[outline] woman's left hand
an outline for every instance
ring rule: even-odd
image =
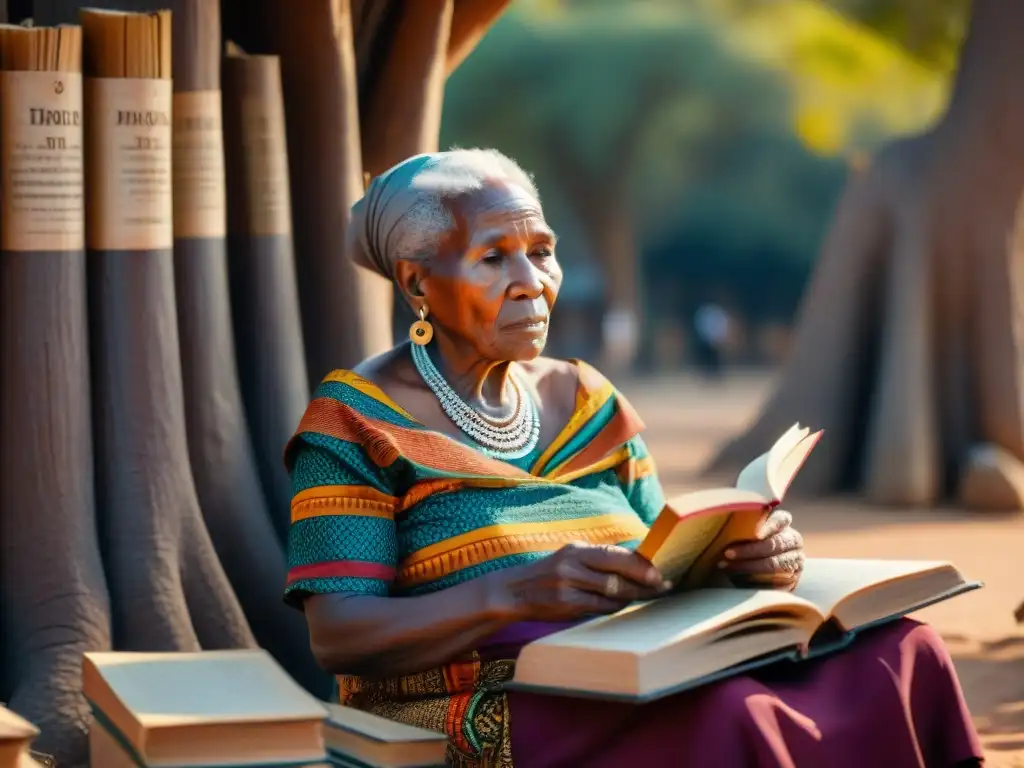
[[[758,530],[758,540],[735,544],[725,551],[721,566],[735,586],[750,586],[792,590],[798,582],[804,566],[805,560],[802,535],[792,527],[792,514],[776,508]]]

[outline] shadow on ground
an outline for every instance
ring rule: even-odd
[[[1024,653],[1024,637],[1009,637],[997,640],[980,642],[964,635],[948,633],[943,635],[953,656],[960,677],[973,683],[964,691],[986,750],[993,753],[1000,752],[1024,751]]]

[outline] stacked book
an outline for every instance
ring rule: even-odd
[[[328,768],[322,725],[327,714],[324,706],[296,683],[269,654],[261,650],[234,650],[193,653],[86,653],[83,662],[83,691],[94,712],[89,736],[91,765],[104,768],[156,768],[160,766],[298,768]]]
[[[428,768],[445,765],[448,739],[441,733],[396,722],[349,707],[328,704],[328,718],[324,724],[324,736],[331,764],[339,768]]]
[[[89,735],[91,765],[95,768],[215,768],[327,768],[331,766],[366,766],[384,768],[416,768],[444,765],[448,741],[444,734],[400,724],[369,713],[318,701],[303,689],[264,650],[235,650],[192,653],[86,653],[83,662],[83,691],[94,713]],[[25,722],[21,731],[26,746],[37,731]]]

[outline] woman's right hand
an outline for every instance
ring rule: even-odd
[[[633,601],[656,597],[671,587],[652,564],[632,551],[619,546],[599,546],[573,542],[536,562],[491,573],[499,590],[497,598],[503,609],[519,620],[557,621],[578,619],[588,615],[613,613]]]

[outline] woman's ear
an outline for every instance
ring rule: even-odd
[[[426,275],[425,266],[422,261],[416,261],[401,259],[396,262],[395,270],[396,284],[409,305],[415,311],[424,303],[425,295],[422,289],[423,282]]]

